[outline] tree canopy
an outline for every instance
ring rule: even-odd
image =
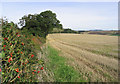
[[[19,23],[22,27],[22,29],[23,31],[27,29],[27,31],[28,29],[30,33],[34,35],[38,35],[43,37],[47,37],[45,36],[53,30],[53,28],[58,28],[62,29],[62,24],[60,24],[60,21],[56,18],[56,14],[49,10],[42,12],[39,14],[33,14],[35,15],[30,14],[26,15],[21,18]]]

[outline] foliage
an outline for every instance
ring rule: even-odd
[[[79,33],[77,34],[81,34],[87,31],[82,30],[80,31],[76,31]]]
[[[25,36],[21,34],[21,32],[16,29],[16,25],[13,22],[9,23],[8,22],[3,20],[2,23],[3,23],[2,28],[2,40],[3,38],[2,47],[3,51],[2,52],[2,82],[18,82],[16,81],[23,82],[30,82],[37,81],[37,74],[40,73],[40,69],[44,69],[43,68],[42,64],[39,64],[39,61],[37,55],[35,51],[34,45],[32,44],[31,40],[28,40]]]
[[[30,14],[26,16],[23,16],[20,20],[19,24],[24,27],[22,27],[22,30],[25,31],[27,30],[28,31],[35,36],[36,35],[38,35],[42,37],[46,37],[48,33],[50,33],[53,29],[54,27],[61,28],[62,28],[62,23],[61,25],[59,20],[57,20],[56,15],[56,14],[49,10],[47,11],[41,12],[40,14],[36,14],[32,15]]]
[[[60,33],[64,31],[64,29],[57,28],[53,28],[52,32],[50,33]]]
[[[57,28],[53,28],[52,32],[50,33],[75,33],[80,34],[81,32],[85,32],[83,31],[77,31],[67,28],[69,29],[63,29]]]
[[[65,30],[60,33],[76,33],[78,32],[74,30],[67,28],[69,29],[63,29]]]

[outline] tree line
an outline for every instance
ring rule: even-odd
[[[80,34],[84,32],[87,32],[83,30],[75,31],[77,30],[73,30],[69,28],[65,29],[53,28],[53,31],[50,33],[71,33]]]
[[[57,18],[57,15],[51,11],[49,10],[42,12],[39,14],[31,14],[25,15],[20,19],[18,20],[20,20],[18,24],[23,27],[21,28],[15,27],[20,31],[22,32],[20,33],[26,34],[30,34],[28,35],[32,34],[34,36],[38,36],[46,38],[46,36],[50,33],[75,33],[79,34],[83,32],[86,32],[84,31],[77,31],[67,28],[68,29],[63,29],[62,23],[61,25],[60,22]],[[3,20],[6,21],[8,20]]]
[[[56,14],[49,10],[42,12],[39,14],[32,14],[34,15],[31,14],[25,15],[21,18],[19,23],[20,25],[21,26],[22,26],[21,30],[24,34],[25,33],[29,34],[27,33],[32,34],[34,35],[32,36],[36,36],[37,35],[41,37],[46,37],[48,33],[49,33],[54,29],[52,28],[57,28],[62,29],[63,28],[61,23],[60,25],[60,21],[55,17],[57,17]]]

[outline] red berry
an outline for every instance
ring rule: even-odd
[[[12,43],[9,44],[12,45]]]
[[[23,41],[22,44],[23,45],[24,45]]]
[[[17,32],[16,35],[18,34]]]
[[[8,62],[12,61],[12,60],[11,56],[8,61]]]
[[[21,55],[23,53],[21,50]]]
[[[20,76],[17,77],[20,78]]]
[[[10,54],[11,58],[12,56],[12,51]]]
[[[19,71],[18,67],[17,69],[15,69],[16,72],[20,72]]]
[[[6,38],[3,39],[6,40]]]
[[[0,67],[0,73],[2,71]]]
[[[7,40],[9,39],[7,38],[6,38]]]
[[[17,69],[15,69],[16,72],[20,72],[19,71],[18,67]]]
[[[31,73],[34,75],[34,72]]]
[[[31,57],[35,56],[33,55],[32,53]]]
[[[39,73],[41,71],[36,72]]]
[[[3,46],[6,47],[6,45]]]
[[[10,60],[7,61],[10,62]]]
[[[37,71],[35,70],[34,70],[35,72]]]
[[[22,63],[23,65],[25,64],[23,63]]]
[[[43,70],[43,67],[41,67],[41,70]]]

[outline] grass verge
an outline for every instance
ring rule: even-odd
[[[49,61],[47,64],[48,69],[53,72],[54,76],[53,79],[54,77],[55,82],[86,82],[82,77],[80,73],[76,70],[74,70],[74,68],[70,66],[68,66],[65,62],[68,60],[66,58],[59,56],[59,51],[58,51],[50,46],[48,46],[48,54],[47,59],[48,57]]]

